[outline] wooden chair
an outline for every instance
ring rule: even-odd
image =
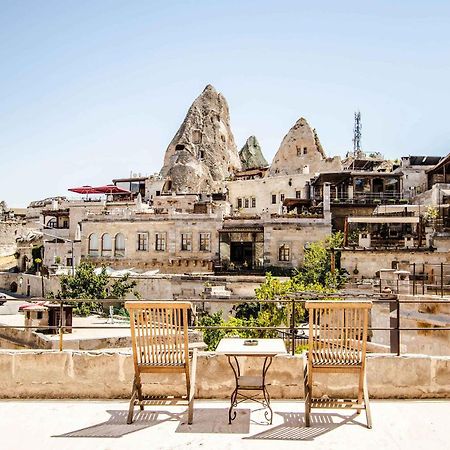
[[[195,348],[192,353],[192,361],[190,361],[188,346],[188,312],[191,308],[191,302],[159,302],[129,301],[124,304],[130,315],[130,322],[135,373],[134,378],[127,422],[129,425],[133,420],[134,406],[139,405],[141,411],[146,406],[162,400],[187,401],[188,407],[188,423],[191,424],[193,420],[193,413],[197,352]],[[143,397],[141,375],[145,373],[185,373],[187,397]]]
[[[365,408],[368,428],[372,427],[366,376],[366,350],[368,319],[369,312],[372,306],[372,301],[338,301],[306,301],[306,308],[309,312],[309,350],[307,354],[307,363],[304,376],[305,392],[305,416],[306,426],[310,427],[310,416],[312,408],[355,408],[358,414]],[[313,398],[313,378],[315,373],[332,373],[330,372],[344,373],[349,372],[358,375],[358,390],[357,399],[345,399]]]

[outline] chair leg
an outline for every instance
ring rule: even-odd
[[[364,383],[365,375],[365,370],[360,370],[359,374],[358,391],[357,403],[360,405],[362,404],[363,396]],[[360,414],[362,410],[358,409],[356,414]]]
[[[133,421],[134,409],[136,398],[137,393],[137,389],[135,381],[133,381],[133,384],[132,393],[129,406],[129,410],[127,420],[127,424],[131,424]]]
[[[372,427],[372,421],[370,407],[369,400],[369,396],[367,384],[367,378],[365,373],[364,375],[363,391],[364,395],[364,402],[366,414],[367,424],[367,426],[370,430]]]
[[[310,423],[311,403],[311,395],[312,393],[310,387],[310,375],[308,372],[308,366],[306,365],[304,369],[304,384],[305,406],[305,423],[306,427],[310,427]]]
[[[192,360],[190,369],[191,373],[187,370],[186,373],[187,397],[188,399],[188,424],[192,424],[193,422],[194,405],[195,387],[196,375],[197,355],[197,351],[195,348],[192,356]]]
[[[140,410],[143,411],[144,409],[144,405],[141,403],[143,402],[142,387],[141,380],[139,375],[138,374],[135,378],[136,388],[137,392],[137,396],[140,403],[139,406],[140,406]]]

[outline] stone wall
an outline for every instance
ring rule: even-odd
[[[0,349],[0,398],[129,398],[133,371],[131,354],[117,352],[38,351],[28,350],[6,351]],[[450,398],[450,357],[414,356],[408,355],[398,357],[384,354],[369,356],[367,366],[369,391],[372,398]],[[196,398],[229,398],[233,388],[233,376],[226,357],[207,352],[201,352],[198,361]],[[269,389],[273,398],[303,398],[303,381],[302,377],[304,360],[302,356],[280,356],[275,359],[268,373]],[[354,395],[356,378],[349,375],[324,374],[316,378],[314,395],[345,396]],[[184,386],[182,376],[166,375],[156,377],[148,375],[146,391],[154,395],[178,392],[182,394]],[[250,357],[242,365],[247,373],[257,373],[258,369],[256,364],[262,362]]]
[[[441,262],[450,263],[450,253],[422,251],[400,250],[348,250],[341,251],[341,266],[347,270],[353,277],[356,266],[358,270],[357,278],[374,278],[377,271],[381,269],[388,269],[392,268],[392,264],[395,260],[400,263],[400,267],[405,268],[414,262],[418,266],[423,263],[428,264],[440,264]]]
[[[196,298],[200,299],[205,287],[205,283],[207,282],[214,286],[224,286],[226,290],[230,290],[233,297],[250,297],[254,295],[254,289],[258,287],[264,281],[264,277],[260,276],[205,276],[171,275],[168,274],[164,275],[157,275],[150,277],[130,277],[138,282],[136,289],[141,295],[143,299],[151,300],[181,298]],[[42,280],[40,276],[19,273],[14,273],[0,272],[0,289],[9,289],[12,282],[16,282],[18,286],[18,294],[24,295],[28,295],[28,285],[29,287],[29,295],[37,297],[42,295]],[[59,277],[55,275],[51,275],[48,279],[44,277],[44,293],[53,292],[57,292],[60,288],[59,281]]]

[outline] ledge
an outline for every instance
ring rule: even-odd
[[[0,398],[39,398],[43,399],[68,398],[129,398],[133,373],[132,355],[126,351],[69,351],[60,352],[52,350],[0,350]],[[372,398],[388,399],[397,398],[450,398],[450,357],[415,355],[394,356],[387,354],[373,354],[368,357],[367,367],[369,391]],[[209,352],[199,352],[197,372],[197,398],[207,398],[228,399],[233,389],[233,375],[225,356]],[[268,374],[271,397],[279,399],[303,398],[303,368],[305,359],[303,355],[275,357]],[[345,374],[319,374],[314,383],[315,395],[354,395],[356,377]],[[146,387],[154,395],[162,395],[167,392],[182,394],[184,389],[183,377],[176,375],[152,376],[148,375]],[[248,375],[257,374],[261,360],[247,357],[242,366]]]

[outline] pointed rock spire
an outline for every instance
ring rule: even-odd
[[[171,178],[171,190],[177,192],[186,192],[195,193],[220,191],[226,178],[241,168],[241,164],[230,125],[229,110],[226,100],[213,86],[208,84],[200,95],[191,105],[183,122],[166,150],[163,167],[160,175]]]
[[[289,131],[283,140],[272,162],[269,172],[270,176],[298,174],[300,173],[313,174],[322,170],[326,170],[330,171],[335,170],[342,170],[342,165],[339,157],[331,158],[327,158],[321,144],[318,136],[316,130],[311,128],[305,118],[301,117]]]
[[[255,136],[250,136],[240,151],[239,154],[243,170],[258,168],[263,168],[268,167],[268,163],[264,157],[259,143]]]

